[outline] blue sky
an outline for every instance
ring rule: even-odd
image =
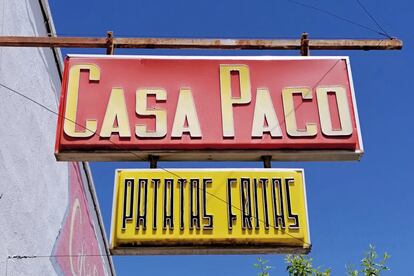
[[[334,275],[344,275],[345,264],[357,263],[370,243],[374,244],[380,253],[386,251],[391,254],[389,275],[408,275],[414,244],[413,194],[414,148],[413,104],[414,98],[412,81],[414,64],[413,37],[411,19],[414,5],[410,0],[388,1],[360,0],[388,33],[404,41],[403,51],[312,51],[310,55],[350,55],[365,152],[360,162],[318,162],[272,163],[274,168],[301,167],[305,168],[311,237],[313,246],[311,255],[315,264],[332,268]],[[91,36],[104,36],[108,30],[113,30],[115,36],[152,37],[244,38],[298,38],[303,31],[309,32],[311,38],[384,38],[378,33],[305,7],[288,0],[224,1],[165,0],[91,1],[72,0],[68,1],[49,1],[58,35]],[[228,256],[177,256],[113,257],[118,275],[253,275],[258,274],[253,265],[258,255],[232,255]],[[149,167],[146,162],[132,163],[91,163],[93,175],[106,228],[109,234],[114,173],[116,168],[136,168]],[[342,1],[314,0],[307,3],[376,30],[381,31],[358,5],[357,1]],[[298,51],[234,51],[116,50],[116,54],[239,55],[298,55]],[[185,163],[159,163],[163,168],[184,167],[262,167],[261,163],[224,162],[220,163],[189,162]],[[275,268],[270,275],[284,275],[283,256],[277,255],[265,256]],[[62,53],[104,53],[104,49],[65,49]]]

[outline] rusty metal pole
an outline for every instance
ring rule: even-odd
[[[144,48],[167,49],[220,49],[243,50],[301,50],[304,43],[307,43],[305,38],[303,44],[301,39],[281,39],[277,40],[267,39],[188,39],[162,38],[115,38],[106,36],[108,37],[99,38],[93,37],[39,37],[17,36],[0,36],[0,46],[11,47],[46,47],[69,48],[104,48],[108,49],[113,44],[113,48],[146,49]],[[313,39],[307,42],[310,50],[398,50],[402,49],[403,44],[401,40],[395,39]]]
[[[107,45],[107,50],[106,54],[109,55],[113,55],[114,53],[114,44],[113,33],[112,31],[108,31],[107,34],[107,43],[106,41]]]
[[[301,45],[300,52],[301,56],[309,56],[310,54],[309,46],[309,42],[308,33],[304,32],[301,36]]]
[[[268,155],[264,156],[261,156],[261,158],[263,162],[263,167],[266,168],[271,168],[271,164],[272,156]]]
[[[148,159],[150,163],[150,168],[152,169],[157,168],[157,163],[159,159],[159,157],[158,156],[150,155],[149,154]]]

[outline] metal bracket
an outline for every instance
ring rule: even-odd
[[[263,167],[266,168],[271,168],[271,164],[272,156],[268,155],[264,156],[261,156],[261,158],[263,162]]]
[[[148,159],[150,163],[150,168],[152,169],[157,168],[157,163],[159,159],[159,156],[150,155],[149,154]]]
[[[107,46],[107,49],[106,54],[109,55],[113,55],[114,53],[114,44],[113,33],[112,31],[108,31],[107,34],[106,42]]]
[[[301,47],[300,52],[301,56],[309,56],[310,54],[309,46],[309,42],[308,33],[304,32],[301,36]]]

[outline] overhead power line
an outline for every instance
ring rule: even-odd
[[[368,10],[361,2],[360,0],[356,0],[359,5],[364,11],[372,20],[377,26],[388,38],[392,38],[378,22]]]
[[[71,119],[67,118],[63,115],[60,115],[58,112],[54,111],[43,104],[39,102],[12,88],[0,82],[0,86],[10,91],[39,106],[47,111],[65,119],[89,131],[95,135],[97,135],[96,131],[93,131],[82,125],[77,123]],[[210,196],[213,197],[239,211],[242,211],[242,209],[232,204],[230,205],[227,200],[207,191],[205,191],[200,187],[198,187],[199,190],[204,192]],[[287,232],[282,228],[275,228],[274,224],[269,223],[269,227],[270,226],[294,239],[295,239],[309,246],[312,245],[306,242],[302,239],[298,238],[291,234]],[[176,173],[165,168],[160,167],[158,168],[180,179],[184,179]],[[126,151],[137,157],[138,161],[143,161],[147,162],[148,160],[144,159],[132,151]],[[36,258],[36,256],[21,256],[16,258],[19,259]],[[120,148],[114,141],[107,140],[117,148]],[[328,73],[324,74],[323,78],[331,71],[333,67],[329,69]],[[265,221],[259,218],[257,218],[260,222],[265,223]],[[252,218],[256,218],[254,215]]]
[[[303,7],[317,11],[325,14],[335,18],[337,19],[348,23],[359,27],[370,31],[381,35],[390,39],[392,39],[393,38],[389,35],[381,28],[382,32],[381,32],[370,27],[354,21],[336,14],[327,10],[314,6],[307,4],[294,0],[285,0],[287,1]]]

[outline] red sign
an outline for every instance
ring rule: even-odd
[[[91,217],[88,209],[88,205],[83,188],[82,178],[79,166],[75,163],[69,163],[69,204],[61,230],[54,246],[52,261],[55,269],[59,275],[108,275],[112,274],[108,270],[108,266],[103,259],[107,258],[104,254],[106,253],[104,248],[100,248],[94,228],[94,224]]]
[[[161,160],[257,160],[264,155],[271,155],[274,160],[346,160],[359,159],[363,152],[349,62],[347,57],[180,57],[122,56],[72,56],[66,58],[56,143],[56,156],[58,160],[146,160],[150,154],[159,156]]]

